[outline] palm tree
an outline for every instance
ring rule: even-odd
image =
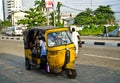
[[[45,0],[35,0],[35,2],[36,10],[42,12],[45,10]]]

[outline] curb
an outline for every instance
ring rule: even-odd
[[[96,42],[86,41],[82,41],[82,44],[89,45],[95,45],[108,46],[115,46],[119,47],[120,45],[120,43],[110,42]]]
[[[120,47],[120,43],[112,42],[104,41],[106,42],[101,42],[91,41],[87,41],[83,40],[82,43],[84,45],[95,45],[108,46],[113,46]],[[3,40],[10,40],[23,41],[23,37],[15,37],[5,36],[1,36],[0,39]]]
[[[1,39],[4,40],[12,40],[23,41],[23,37],[12,37],[6,36],[2,36]]]

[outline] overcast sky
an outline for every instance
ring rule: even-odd
[[[80,10],[85,10],[87,8],[92,8],[90,9],[94,10],[100,6],[101,5],[106,5],[104,6],[109,5],[111,5],[112,10],[115,12],[116,12],[120,11],[119,9],[120,7],[120,0],[57,0],[53,0],[55,4],[56,5],[58,1],[60,1],[62,4],[67,6],[73,8]],[[29,8],[34,6],[34,0],[23,0],[23,9],[29,9]],[[66,13],[66,12],[69,13],[67,12],[73,13],[77,13],[81,11],[79,11],[73,10],[68,8],[62,7],[61,8],[61,12]],[[118,17],[120,20],[120,13],[115,13],[115,17],[116,15],[118,20]]]
[[[120,12],[119,7],[120,9],[120,0],[57,0],[53,0],[56,6],[57,4],[57,2],[60,1],[62,4],[67,6],[73,8],[80,10],[85,10],[86,8],[90,8],[94,10],[97,8],[98,8],[99,5],[106,5],[104,6],[109,5],[111,5],[112,10],[115,12]],[[29,8],[34,7],[34,0],[22,0],[23,8],[24,10],[28,10]],[[78,13],[82,11],[79,11],[73,10],[69,8],[61,7],[61,12],[64,13]],[[116,18],[120,20],[120,13],[115,13]],[[2,17],[2,10],[1,6],[0,7],[0,17]],[[2,4],[1,2],[3,1],[1,0],[0,1],[0,5],[3,5]]]
[[[2,5],[2,0],[0,0],[0,19],[3,20],[3,16]]]

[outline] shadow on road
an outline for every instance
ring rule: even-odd
[[[10,83],[36,83],[40,82],[44,83],[42,82],[49,83],[57,83],[55,82],[60,83],[119,83],[120,81],[120,71],[116,71],[110,70],[106,68],[94,66],[80,64],[76,64],[77,74],[77,75],[76,79],[68,79],[64,73],[65,72],[60,72],[62,73],[55,75],[57,74],[48,74],[44,71],[34,67],[33,66],[32,70],[29,71],[25,70],[24,64],[25,60],[24,62],[24,57],[22,57],[18,56],[5,53],[0,53],[0,81],[3,83],[9,82]]]

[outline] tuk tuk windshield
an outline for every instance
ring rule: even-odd
[[[53,32],[48,34],[48,45],[49,47],[63,45],[72,43],[71,38],[71,33],[68,31],[62,31],[60,32]]]

